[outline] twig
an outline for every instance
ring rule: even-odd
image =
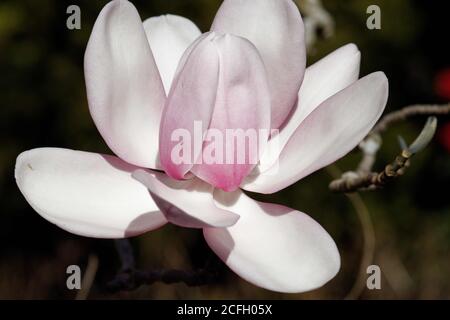
[[[381,121],[375,126],[369,135],[375,134],[379,134],[386,130],[391,124],[404,120],[412,116],[421,115],[444,115],[450,113],[450,103],[442,105],[414,105],[403,108],[397,111],[392,112],[383,117]]]
[[[377,255],[382,270],[386,280],[388,284],[396,295],[401,298],[410,297],[414,288],[415,284],[413,280],[395,248],[390,245],[383,247]]]
[[[78,292],[75,298],[75,300],[86,300],[88,297],[97,272],[98,268],[99,261],[97,256],[91,254],[90,256],[89,254],[87,266],[83,279],[82,278],[81,288]]]
[[[376,241],[375,232],[370,213],[362,198],[359,193],[353,193],[351,194],[346,194],[356,213],[361,225],[363,242],[362,254],[358,272],[356,279],[351,289],[344,298],[348,300],[358,299],[366,287],[366,278],[367,276],[366,271],[368,266],[371,265],[374,259]],[[332,165],[327,168],[328,173],[335,179],[339,178],[343,174],[336,165]]]
[[[354,208],[357,213],[359,220],[361,224],[363,240],[363,249],[357,277],[351,289],[346,296],[345,299],[350,300],[358,299],[366,288],[367,271],[367,267],[373,263],[374,258],[376,241],[374,227],[368,209],[359,193],[347,194],[347,195]]]
[[[366,287],[366,278],[367,276],[366,271],[368,266],[371,265],[374,259],[376,239],[375,236],[375,232],[370,214],[368,209],[359,193],[355,193],[351,194],[346,194],[356,213],[361,225],[363,242],[362,254],[357,276],[355,281],[351,289],[344,298],[348,300],[358,299]],[[341,172],[337,166],[333,165],[328,170],[331,175],[335,178],[341,176]]]
[[[359,171],[355,172],[348,172],[339,179],[332,181],[328,187],[334,192],[350,192],[358,190],[373,189],[380,188],[393,179],[403,175],[406,169],[410,164],[410,160],[412,156],[426,147],[432,139],[435,133],[437,125],[437,119],[434,117],[430,117],[425,125],[423,130],[414,142],[409,147],[405,147],[392,163],[387,165],[381,173],[370,172],[370,165],[374,162],[372,161],[364,160],[365,157],[369,155],[373,157],[376,152],[377,148],[373,147],[369,148],[366,144],[371,141],[369,137],[368,142],[360,146],[364,153],[367,153],[363,159],[362,163],[359,167]],[[401,145],[405,145],[404,141]]]
[[[135,267],[135,261],[132,247],[130,241],[127,239],[116,239],[115,242],[116,249],[118,253],[120,259],[121,265],[121,270],[122,272],[126,272],[134,269]]]
[[[107,289],[112,292],[123,291],[131,291],[143,285],[149,285],[157,282],[161,282],[167,284],[180,283],[184,283],[189,286],[200,286],[212,283],[217,280],[218,276],[217,272],[212,271],[209,263],[205,268],[194,271],[175,270],[173,269],[150,270],[146,271],[136,269],[134,257],[130,242],[126,239],[116,240],[116,247],[122,264],[121,271],[110,281],[106,285]]]
[[[376,155],[378,151],[381,146],[382,142],[381,136],[377,134],[373,134],[369,136],[364,140],[360,143],[359,147],[363,153],[363,157],[356,171],[360,175],[362,175],[371,172],[376,160]]]
[[[382,141],[380,134],[384,131],[391,125],[412,116],[419,115],[441,115],[450,113],[450,103],[443,105],[413,105],[387,114],[374,128],[360,145],[363,156],[358,168],[354,171],[350,171],[345,173],[338,179],[331,182],[329,186],[330,190],[334,192],[352,192],[360,190],[371,190],[383,187],[387,182],[404,174],[406,169],[410,164],[410,158],[415,154],[425,148],[434,136],[436,129],[436,118],[430,117],[421,133],[414,143],[407,147],[403,139],[400,137],[400,143],[402,148],[401,152],[391,164],[388,164],[382,172],[372,172],[372,168],[375,162],[378,149],[381,147]]]
[[[158,282],[162,282],[166,284],[180,283],[184,283],[189,286],[200,286],[212,283],[217,279],[217,275],[209,270],[205,269],[201,269],[196,271],[170,270],[166,270],[151,270],[149,271],[133,270],[129,272],[124,272],[119,274],[107,284],[108,290],[115,292],[124,290],[129,291],[133,290],[143,285],[149,285]]]
[[[329,186],[330,190],[334,192],[344,192],[346,193],[358,190],[382,188],[387,182],[404,174],[405,170],[409,165],[409,160],[412,155],[411,151],[403,150],[401,154],[396,157],[395,161],[390,164],[388,164],[382,172],[378,173],[371,172],[363,175],[359,175],[355,174],[354,176],[349,173],[342,176],[342,178],[332,181]]]

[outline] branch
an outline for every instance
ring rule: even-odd
[[[189,286],[200,286],[212,283],[217,280],[218,276],[217,272],[212,271],[209,263],[205,268],[194,271],[188,271],[169,269],[152,270],[146,271],[135,269],[135,260],[130,242],[126,239],[122,239],[120,240],[116,240],[116,246],[122,265],[121,270],[112,280],[108,282],[106,286],[109,291],[114,292],[126,290],[129,291],[136,289],[142,285],[149,285],[157,282],[161,282],[167,284],[180,283],[184,283]]]
[[[375,189],[380,188],[393,179],[403,175],[410,162],[409,161],[413,154],[407,150],[403,150],[401,154],[390,164],[388,164],[382,172],[378,173],[370,172],[366,174],[359,175],[353,172],[349,172],[343,175],[342,178],[332,181],[329,186],[330,190],[334,192],[346,192],[344,193],[353,192],[362,189]]]
[[[394,123],[404,120],[412,116],[421,115],[442,115],[450,113],[450,103],[442,105],[412,105],[390,113],[383,117],[359,146],[364,155],[357,169],[357,170],[344,173],[341,178],[331,182],[329,186],[330,190],[334,192],[352,192],[362,190],[371,190],[383,187],[388,182],[402,175],[410,164],[410,158],[415,154],[426,147],[431,140],[435,133],[436,127],[436,120],[430,119],[421,134],[411,146],[407,147],[403,139],[399,138],[402,149],[402,151],[391,164],[387,165],[382,172],[372,172],[372,168],[375,162],[377,153],[382,144],[381,133]]]
[[[414,105],[403,108],[397,111],[392,112],[383,117],[381,121],[375,126],[369,135],[379,134],[386,130],[389,126],[396,122],[404,120],[412,116],[421,115],[442,115],[450,113],[450,103],[442,105]]]
[[[350,300],[358,299],[366,288],[366,283],[367,275],[366,270],[367,266],[371,265],[374,259],[375,251],[375,246],[376,240],[374,227],[370,213],[361,196],[359,193],[345,194],[353,207],[356,213],[361,226],[362,240],[363,242],[361,258],[357,275],[351,290],[346,294],[345,299]],[[335,165],[331,165],[326,168],[327,172],[335,179],[339,178],[342,174],[339,168]]]
[[[78,300],[86,300],[88,297],[95,279],[97,271],[98,271],[99,261],[98,257],[92,254],[88,256],[88,261],[86,271],[85,271],[83,279],[82,278],[81,288],[76,295],[75,299]]]
[[[123,272],[127,272],[133,270],[135,267],[135,261],[132,247],[130,241],[127,239],[116,239],[115,242],[116,249],[118,253],[121,263],[121,271]]]
[[[375,160],[376,154],[381,145],[381,137],[376,133],[372,133],[366,140],[361,143],[360,147],[364,154],[363,158],[357,170],[344,173],[341,178],[331,182],[329,186],[330,190],[334,192],[343,192],[348,193],[363,190],[370,190],[377,189],[382,187],[392,180],[403,175],[410,164],[410,159],[417,153],[423,150],[431,141],[436,131],[437,125],[437,119],[434,117],[430,117],[424,127],[422,131],[415,141],[408,147],[402,138],[399,143],[402,145],[402,150],[392,163],[388,164],[382,172],[370,172]],[[388,114],[386,122],[380,121],[385,125],[389,123],[393,123],[396,119],[400,119],[400,114],[403,116],[409,112],[408,109],[403,109],[403,112],[395,113],[394,116]]]
[[[206,269],[202,269],[195,271],[171,270],[166,270],[151,270],[149,271],[133,270],[126,272],[119,273],[116,277],[107,284],[107,289],[113,292],[126,290],[127,291],[131,291],[136,289],[142,285],[149,285],[157,282],[161,282],[167,284],[180,283],[184,283],[189,286],[200,286],[212,283],[217,279],[217,275]]]

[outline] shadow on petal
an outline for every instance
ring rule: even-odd
[[[137,217],[129,223],[125,231],[124,238],[126,238],[138,236],[146,232],[157,230],[164,226],[168,222],[164,223],[164,216],[154,214],[157,212],[147,212]],[[142,226],[150,225],[154,224],[155,220],[156,219],[162,220],[158,228],[153,228],[149,230],[145,230]]]

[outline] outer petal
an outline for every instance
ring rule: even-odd
[[[116,157],[65,149],[51,148],[41,148],[24,152],[18,156],[15,171],[15,177],[19,188],[31,206],[42,216],[49,221],[70,232],[84,236],[103,238],[119,238],[133,236],[159,228],[167,222],[159,210],[146,189],[131,177],[131,172],[138,168],[124,162]]]
[[[214,109],[217,85],[219,80],[219,58],[215,47],[211,40],[216,36],[212,33],[207,33],[202,36],[187,49],[180,62],[164,111],[161,121],[159,143],[161,164],[167,174],[176,179],[182,179],[191,168],[201,152],[201,145],[193,150],[189,157],[189,161],[174,161],[172,154],[178,143],[174,135],[183,131],[194,141],[198,140],[203,141],[203,137],[209,126]],[[195,126],[196,122],[201,124],[200,132],[196,133]],[[187,148],[191,150],[192,144]]]
[[[316,222],[304,213],[279,205],[257,202],[251,199],[241,192],[237,191],[233,193],[215,192],[215,198],[218,205],[241,215],[241,219],[233,226],[228,228],[204,228],[204,235],[207,242],[212,249],[233,271],[246,280],[256,285],[270,290],[289,293],[309,291],[322,286],[336,275],[340,267],[340,259],[338,251],[334,242],[327,232]]]
[[[165,93],[159,73],[147,40],[143,26],[137,11],[130,2],[123,0],[114,0],[106,5],[99,15],[93,29],[85,54],[85,75],[90,112],[96,125],[109,147],[120,157],[130,163],[141,166],[157,168],[159,123],[165,100]]]
[[[155,201],[168,220],[172,223],[180,226],[193,228],[214,227],[224,227],[233,225],[238,221],[239,215],[233,213],[223,209],[217,208],[214,204],[212,192],[214,188],[198,179],[179,181],[174,180],[162,173],[155,172],[151,172],[140,169],[133,173],[133,177],[147,187]]]
[[[228,191],[237,189],[246,175],[248,175],[258,162],[260,156],[266,145],[270,131],[270,97],[263,63],[255,47],[245,39],[228,35],[217,37],[213,40],[220,58],[220,72],[214,111],[208,134],[215,132],[221,135],[215,136],[212,142],[205,142],[203,151],[202,163],[195,166],[192,171],[196,176],[218,188]],[[215,150],[214,157],[208,152],[208,145]],[[219,143],[214,139],[221,139]]]
[[[296,109],[280,131],[278,136],[270,141],[267,149],[271,152],[266,152],[261,160],[262,165],[259,170],[263,172],[276,162],[282,150],[302,121],[324,101],[336,93],[358,80],[359,76],[360,62],[361,55],[357,47],[353,44],[348,44],[336,50],[306,69],[305,76],[299,92],[299,97]]]
[[[388,81],[383,72],[377,72],[364,77],[325,101],[318,107],[304,120],[291,137],[281,154],[277,165],[249,181],[242,187],[246,190],[263,193],[272,193],[280,190],[292,184],[315,171],[334,162],[352,150],[366,136],[382,114],[388,98]]]
[[[163,15],[165,16],[153,17],[145,20],[143,24],[151,48],[163,82],[166,94],[169,92],[178,64],[184,52],[201,34],[197,26],[190,20],[180,16],[174,15]]]
[[[294,107],[303,77],[306,60],[303,22],[296,6],[291,0],[225,0],[219,10],[213,23],[211,30],[222,33],[231,33],[248,39],[255,45],[262,57],[267,70],[272,102],[272,128],[278,128],[290,114],[290,110]]]

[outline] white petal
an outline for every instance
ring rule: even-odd
[[[388,94],[388,81],[383,72],[375,72],[363,78],[326,100],[307,117],[296,130],[282,151],[278,163],[268,170],[258,176],[249,178],[243,188],[250,191],[264,193],[271,193],[276,192],[296,182],[306,176],[338,160],[356,147],[369,132],[380,117],[386,105]]]
[[[258,286],[274,291],[290,293],[302,292],[312,290],[322,286],[336,275],[340,267],[340,256],[334,241],[320,225],[304,213],[280,205],[258,202],[253,200],[241,192],[227,193],[216,191],[214,197],[218,206],[236,213],[242,217],[234,226],[227,228],[204,228],[204,235],[208,244],[212,249],[233,271],[246,280]]]
[[[79,235],[100,238],[118,238],[134,236],[160,227],[167,222],[152,199],[146,188],[132,178],[130,173],[138,168],[128,164],[116,157],[86,152],[55,148],[40,148],[27,151],[19,155],[16,162],[15,177],[19,188],[31,206],[42,216],[51,222],[68,231]]]
[[[197,26],[193,22],[186,18],[175,15],[163,15],[165,16],[152,17],[144,21],[143,25],[151,48],[163,82],[166,94],[168,94],[179,62],[182,56],[185,51],[201,33]]]
[[[158,155],[159,125],[165,101],[164,88],[139,15],[135,8],[130,2],[122,0],[114,0],[105,6],[98,17],[91,34],[85,55],[85,73],[88,101],[91,114],[95,124],[111,150],[124,160],[135,165],[152,168],[158,168]]]
[[[212,192],[214,188],[210,185],[196,178],[182,181],[175,180],[162,173],[151,171],[146,171],[141,169],[133,173],[133,177],[148,188],[155,201],[161,210],[166,216],[167,220],[172,223],[180,226],[192,228],[215,227],[224,227],[233,225],[238,221],[239,215],[233,213],[216,207],[213,200]]]
[[[216,15],[211,30],[220,33],[229,33],[246,38],[254,44],[261,55],[267,71],[272,103],[272,128],[278,128],[288,116],[296,101],[298,92],[304,75],[306,59],[304,33],[304,28],[301,16],[297,7],[291,0],[224,0]]]
[[[302,121],[324,101],[336,93],[358,80],[359,76],[360,62],[361,55],[357,47],[353,44],[348,44],[336,50],[309,67],[306,70],[304,79],[298,95],[298,102],[295,110],[287,122],[280,131],[278,136],[270,141],[267,149],[271,152],[266,152],[261,160],[262,165],[258,170],[263,172],[277,160],[281,151]]]

